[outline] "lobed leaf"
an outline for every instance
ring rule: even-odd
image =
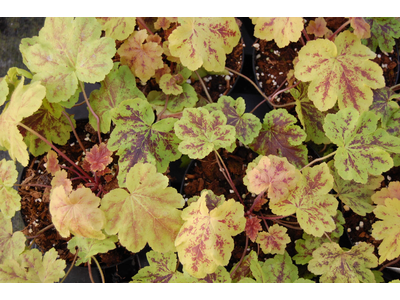
[[[399,200],[400,200],[400,182],[396,181],[394,181],[389,183],[388,187],[384,188],[383,188],[372,195],[371,198],[374,203],[380,205],[385,205],[385,202],[386,198],[395,198]]]
[[[298,167],[302,167],[307,164],[307,151],[306,146],[301,143],[306,139],[306,134],[303,129],[296,125],[297,119],[288,113],[286,109],[276,109],[266,114],[263,121],[262,128],[259,134],[249,146],[254,151],[261,155],[275,155],[287,158],[288,162]]]
[[[216,110],[210,113],[204,108],[200,107],[201,108],[186,108],[183,112],[182,118],[175,123],[174,127],[177,137],[183,141],[178,145],[178,150],[187,155],[193,159],[200,159],[205,157],[212,151],[224,147],[230,147],[235,141],[235,128],[230,125],[226,125],[227,120],[224,114],[220,110]]]
[[[388,17],[384,18],[364,18],[367,23],[369,24],[371,33],[371,37],[365,41],[362,42],[367,45],[371,50],[375,52],[378,46],[383,51],[390,53],[395,45],[395,39],[400,37],[400,22],[396,18],[392,17]]]
[[[310,99],[319,110],[325,111],[333,107],[338,100],[339,109],[352,107],[361,112],[367,111],[372,102],[373,97],[371,89],[381,88],[385,86],[383,72],[379,65],[371,61],[376,55],[376,54],[363,45],[359,39],[352,33],[345,31],[338,35],[334,42],[326,39],[320,39],[308,42],[299,52],[298,56],[299,60],[294,67],[296,79],[307,82],[311,81],[308,91],[308,95]]]
[[[274,214],[283,216],[295,213],[300,226],[306,233],[321,237],[324,233],[333,231],[336,227],[333,216],[335,216],[338,203],[334,196],[329,193],[333,186],[333,178],[325,162],[312,168],[306,167],[303,171],[302,176],[298,182],[296,187],[292,190],[287,198],[276,203],[271,203],[270,208]]]
[[[292,260],[288,253],[285,250],[283,254],[278,254],[273,257],[266,260],[262,265],[262,270],[264,275],[265,281],[269,283],[292,283],[298,279],[298,270],[297,266],[293,264]]]
[[[101,32],[101,25],[97,22],[95,18],[69,18],[59,17],[57,18],[46,18],[44,26],[40,31],[38,36],[31,38],[26,38],[21,41],[20,50],[24,58],[24,62],[31,71],[36,73],[33,77],[33,81],[41,81],[46,88],[46,98],[51,102],[59,102],[68,100],[76,92],[78,85],[78,81],[93,83],[103,80],[105,76],[112,68],[112,58],[116,52],[114,40],[108,37],[100,38]]]
[[[180,24],[171,34],[168,39],[169,43],[168,47],[172,56],[179,57],[182,64],[192,71],[199,69],[202,65],[208,71],[213,71],[218,72],[223,71],[225,66],[226,54],[231,53],[234,47],[239,42],[240,36],[240,31],[234,17],[223,17],[219,18],[211,17],[198,18],[186,17],[180,17],[178,20]]]
[[[378,260],[374,254],[373,255],[374,246],[361,241],[358,245],[354,246],[348,251],[343,250],[337,243],[325,243],[313,252],[313,258],[308,265],[308,269],[316,275],[322,275],[320,278],[320,282],[325,283],[356,283],[360,282],[371,283],[375,282],[375,278],[370,268],[375,268],[378,264]]]
[[[251,214],[246,220],[245,230],[247,237],[249,237],[252,242],[255,242],[259,231],[262,231],[262,227],[260,224],[260,219],[256,217],[252,217]]]
[[[8,219],[12,218],[15,214],[15,212],[21,210],[21,204],[20,202],[21,198],[17,191],[13,187],[16,182],[18,177],[18,172],[15,163],[12,161],[8,161],[5,159],[0,160],[0,210],[3,216]]]
[[[296,42],[300,39],[302,31],[304,27],[303,18],[299,17],[253,17],[251,22],[255,25],[254,32],[254,36],[261,39],[269,41],[274,39],[279,48],[282,48],[286,46],[291,42]]]
[[[308,34],[312,34],[316,37],[322,37],[327,34],[329,30],[326,26],[327,24],[324,18],[320,17],[319,17],[314,20],[311,20],[306,28],[306,30]]]
[[[360,114],[356,109],[353,108],[341,109],[336,115],[328,114],[325,119],[324,127],[326,134],[330,140],[338,146],[335,156],[335,167],[342,178],[346,180],[353,180],[359,183],[366,183],[368,178],[368,174],[378,175],[390,169],[393,165],[392,159],[387,151],[398,153],[400,152],[400,138],[392,136],[382,129],[377,129],[378,117],[371,111]]]
[[[26,239],[23,233],[19,231],[13,233],[12,224],[11,219],[4,216],[4,213],[0,212],[0,265],[10,260],[16,260],[20,254],[24,251],[25,247],[25,243]]]
[[[398,98],[398,94],[394,92],[388,87],[383,88],[379,89],[373,91],[373,102],[369,109],[381,118],[382,122],[382,125],[386,127],[386,125],[390,119],[394,111],[398,110],[399,106],[396,102],[391,100]]]
[[[182,208],[185,202],[180,194],[173,188],[168,186],[168,178],[160,173],[157,173],[155,166],[147,163],[137,163],[128,172],[126,178],[126,184],[127,190],[119,188],[113,190],[104,196],[102,201],[101,208],[104,212],[107,220],[105,230],[109,234],[118,234],[120,243],[129,250],[133,252],[139,252],[148,243],[153,250],[164,253],[175,250],[174,241],[183,222],[180,215],[178,208]]]
[[[232,199],[226,201],[220,202],[211,191],[204,190],[196,202],[192,203],[182,211],[182,218],[185,222],[182,226],[176,239],[175,243],[179,258],[185,270],[192,276],[198,278],[202,278],[209,274],[214,273],[218,266],[223,266],[228,264],[234,245],[232,236],[236,235],[243,231],[245,227],[244,206]],[[207,206],[215,202],[219,202],[218,206],[211,209]]]
[[[99,239],[101,240],[105,238],[105,236],[102,231],[106,221],[104,214],[98,207],[100,203],[100,199],[93,194],[89,188],[79,188],[73,191],[69,194],[66,192],[64,186],[58,186],[53,188],[50,195],[50,202],[49,209],[52,217],[52,221],[55,227],[61,236],[65,238],[69,237],[71,233],[77,236]]]
[[[50,174],[55,175],[56,172],[61,170],[58,159],[58,156],[56,152],[52,150],[49,150],[46,156],[46,169]]]
[[[105,32],[105,36],[113,38],[115,40],[124,40],[133,32],[136,25],[136,17],[96,17],[97,21],[102,25],[102,28]]]
[[[90,151],[86,153],[86,155],[85,159],[90,165],[90,169],[92,172],[103,171],[112,161],[113,160],[111,156],[112,155],[112,151],[110,151],[105,143],[101,143],[99,147],[96,143],[96,145],[94,145]]]
[[[18,84],[12,95],[7,107],[4,110],[0,116],[0,128],[2,128],[2,132],[0,134],[0,146],[5,147],[8,151],[10,156],[13,160],[17,159],[23,166],[27,166],[29,161],[29,155],[26,149],[26,145],[23,141],[23,138],[17,127],[19,122],[24,118],[29,116],[37,110],[38,110],[42,103],[42,99],[44,98],[46,91],[45,87],[40,84],[40,82],[34,82],[24,87],[24,78],[23,78]]]
[[[147,34],[146,30],[142,30],[138,31],[134,31],[124,43],[120,47],[117,52],[120,55],[121,65],[127,65],[135,76],[139,78],[142,82],[146,82],[148,80],[154,75],[156,70],[163,67],[163,63],[162,59],[163,49],[157,42],[151,41]],[[148,40],[144,43],[147,38]]]
[[[250,270],[251,262],[253,261],[257,262],[258,260],[258,256],[256,252],[252,250],[251,250],[249,254],[245,256],[241,263],[240,264],[236,269],[236,264],[234,265],[231,271],[231,276],[233,284],[234,283],[238,282],[243,279],[246,278],[250,277],[252,273],[251,268]],[[235,271],[234,273],[232,272]]]
[[[260,244],[262,251],[266,254],[284,254],[286,246],[291,240],[287,233],[287,228],[284,227],[277,224],[275,224],[269,228],[267,232],[263,231],[258,234],[257,238],[256,243]]]
[[[353,33],[360,39],[367,39],[371,37],[370,26],[367,21],[363,20],[365,19],[361,17],[350,17],[350,24],[353,29],[354,29]]]

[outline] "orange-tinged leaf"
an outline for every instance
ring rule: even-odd
[[[93,172],[102,171],[107,167],[107,165],[111,163],[113,159],[111,157],[112,153],[113,152],[108,149],[106,144],[101,142],[100,146],[96,145],[93,146],[91,150],[87,153],[85,159],[89,162],[90,166],[90,170]]]
[[[168,47],[172,56],[179,57],[183,65],[194,72],[202,66],[208,71],[213,71],[218,72],[223,71],[225,66],[226,54],[230,53],[239,41],[240,37],[240,30],[233,17],[226,17],[218,18],[212,17],[196,18],[187,17],[183,18],[179,18],[180,25],[172,32],[168,39],[169,43]]]
[[[14,216],[16,211],[19,211],[21,207],[21,203],[20,202],[21,198],[17,191],[13,188],[14,184],[17,180],[18,174],[15,163],[12,161],[8,161],[5,159],[0,160],[0,210],[6,218],[10,218]]]
[[[395,198],[399,200],[400,200],[400,182],[396,181],[394,182],[390,182],[387,188],[383,188],[379,191],[378,191],[370,197],[374,203],[380,205],[385,205],[385,202],[386,198]]]
[[[325,35],[328,31],[329,30],[326,26],[327,24],[324,18],[320,17],[319,17],[314,20],[311,20],[306,28],[307,33],[315,35],[317,37],[321,37]]]
[[[354,34],[360,39],[367,39],[371,37],[370,29],[370,25],[361,17],[350,17],[350,22],[351,26],[354,30]]]
[[[257,238],[256,243],[260,244],[262,251],[266,254],[270,253],[273,254],[284,254],[286,246],[291,240],[287,233],[287,228],[276,224],[269,228],[268,232],[263,231],[259,233]]]
[[[286,46],[291,42],[297,42],[301,36],[301,32],[304,28],[303,19],[300,17],[254,17],[256,18],[251,18],[253,23],[255,26],[254,33],[255,37],[269,41],[274,39],[278,47],[282,48]]]
[[[107,219],[107,223],[105,229],[108,234],[117,234],[122,245],[132,252],[138,252],[148,243],[153,250],[164,253],[170,251],[175,251],[174,241],[183,222],[180,215],[181,213],[177,208],[182,208],[185,202],[181,195],[173,188],[168,186],[168,178],[162,174],[156,172],[156,167],[148,163],[137,163],[128,172],[126,178],[126,186],[128,190],[122,189],[114,189],[103,197],[101,208],[105,213]]]
[[[246,217],[246,221],[245,230],[246,234],[250,239],[253,242],[255,242],[258,234],[258,232],[262,230],[262,225],[261,227],[260,222],[261,220],[256,217],[249,216],[251,217],[247,218]]]
[[[161,29],[166,30],[170,27],[171,23],[174,23],[178,21],[178,18],[176,17],[158,17],[156,22],[154,24],[154,28],[158,30],[158,29],[163,28]]]
[[[0,126],[1,130],[0,137],[0,146],[5,147],[8,151],[10,156],[13,160],[17,159],[23,166],[28,166],[29,156],[26,145],[23,141],[23,138],[17,127],[18,123],[24,118],[29,116],[37,110],[38,110],[46,93],[46,88],[39,83],[41,82],[35,82],[28,85],[24,86],[24,78],[22,78],[12,95],[7,107],[0,116]]]
[[[320,39],[308,42],[299,52],[299,62],[294,66],[296,78],[303,81],[311,81],[308,91],[308,95],[310,99],[319,110],[325,111],[334,106],[337,100],[340,108],[353,107],[361,112],[367,110],[372,103],[373,95],[371,89],[381,88],[385,85],[382,69],[374,62],[369,60],[375,58],[376,54],[363,45],[359,39],[351,32],[345,31],[337,36],[335,42],[325,39]]]
[[[80,188],[67,194],[63,186],[58,186],[53,188],[50,195],[50,203],[49,207],[53,223],[60,235],[65,238],[69,237],[71,233],[78,236],[100,239],[104,239],[105,235],[101,231],[106,221],[104,214],[98,207],[100,203],[100,199],[93,194],[89,188]]]
[[[271,200],[272,203],[280,200],[288,195],[289,191],[295,187],[297,182],[301,175],[292,164],[290,164],[284,156],[283,158],[273,155],[267,156],[260,156],[255,160],[249,164],[246,171],[246,175],[243,180],[244,184],[247,186],[249,191],[256,194],[259,194],[268,190],[268,196]]]
[[[66,171],[64,170],[60,170],[56,172],[55,172],[54,176],[51,182],[52,187],[54,188],[60,186],[62,186],[63,187],[66,194],[69,195],[72,191],[72,183],[70,179],[68,179],[68,175]]]
[[[60,170],[60,166],[58,161],[58,157],[56,152],[52,150],[49,150],[46,157],[47,160],[46,165],[46,170],[53,175],[55,175],[56,172]]]
[[[218,266],[224,266],[228,264],[234,245],[233,236],[238,234],[244,230],[246,221],[244,214],[244,206],[232,199],[223,202],[211,210],[207,207],[207,203],[214,202],[215,195],[211,191],[205,190],[197,201],[192,203],[189,207],[185,208],[182,213],[182,219],[186,221],[181,228],[177,237],[175,243],[179,258],[185,270],[194,277],[198,278],[202,278],[209,274],[214,273]]]
[[[386,198],[383,204],[378,204],[373,212],[377,218],[382,219],[382,221],[375,222],[372,226],[372,235],[375,239],[379,240],[383,240],[379,247],[379,252],[378,252],[380,256],[379,261],[380,264],[387,260],[391,260],[396,258],[400,256],[400,199],[394,198]]]
[[[128,65],[134,75],[139,78],[142,82],[146,82],[148,80],[154,75],[156,70],[163,67],[162,55],[163,51],[162,47],[155,42],[145,41],[148,36],[145,29],[139,31],[135,31],[121,46],[117,51],[121,58],[121,65]]]

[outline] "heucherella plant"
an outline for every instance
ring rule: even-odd
[[[73,266],[86,265],[92,282],[92,262],[99,268],[103,283],[102,257],[118,248],[134,253],[150,248],[146,255],[148,262],[128,282],[226,282],[230,283],[271,282],[379,282],[386,267],[400,260],[400,182],[396,180],[386,185],[384,174],[400,164],[400,110],[396,86],[385,86],[382,67],[373,61],[377,50],[391,52],[400,33],[398,18],[349,18],[335,28],[330,28],[324,17],[307,20],[300,18],[252,18],[255,38],[275,42],[280,49],[300,40],[303,45],[293,63],[292,76],[271,95],[262,95],[264,99],[250,112],[247,106],[246,95],[234,98],[223,94],[213,102],[205,87],[206,100],[193,85],[194,79],[203,85],[206,74],[239,74],[225,65],[226,59],[240,41],[240,22],[234,18],[169,18],[114,17],[108,18],[47,18],[39,35],[21,40],[20,49],[27,70],[12,67],[0,81],[0,104],[4,106],[0,118],[0,148],[8,152],[11,160],[0,160],[0,282],[63,282]],[[197,194],[186,195],[170,185],[170,172],[175,161],[188,159],[211,162],[209,168],[216,166],[218,180],[227,184],[229,193],[206,186],[200,179]],[[11,220],[21,209],[26,192],[44,197],[33,201],[47,207],[52,223],[35,231],[13,230]],[[350,247],[341,244],[346,226],[344,207],[363,217],[374,213],[377,220],[372,224],[371,233],[375,243],[360,242]],[[90,113],[84,129],[93,134],[90,142],[79,138],[77,120],[66,110],[83,104]],[[58,245],[48,249],[32,249],[34,242],[51,230],[68,242],[62,251]],[[18,185],[16,163],[27,167],[45,161],[43,173],[31,174]],[[249,152],[249,162],[232,164],[233,153],[244,149]],[[294,103],[275,105],[272,99],[285,92],[293,96]],[[265,101],[275,107],[259,118],[252,113]],[[100,87],[87,96],[84,83],[100,83]],[[78,156],[72,153],[71,133],[75,136]],[[310,150],[314,147],[320,151],[321,157]],[[65,250],[69,256],[58,257]],[[78,103],[80,93],[85,101]],[[18,193],[13,186],[21,186]]]

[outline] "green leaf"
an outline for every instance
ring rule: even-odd
[[[150,163],[157,167],[157,171],[162,173],[166,171],[170,162],[179,158],[181,154],[178,150],[179,139],[176,136],[173,129],[177,119],[171,118],[167,118],[154,123],[155,117],[151,106],[147,101],[137,98],[123,101],[114,112],[112,116],[113,120],[116,125],[110,136],[108,143],[108,148],[113,151],[118,150],[117,155],[119,155],[119,169],[118,180],[120,186],[124,186],[126,174],[137,162]]]
[[[219,18],[211,17],[197,18],[183,17],[178,19],[180,24],[171,34],[168,39],[169,43],[169,49],[173,57],[179,57],[182,64],[192,71],[198,70],[202,65],[206,70],[218,72],[223,71],[225,66],[226,54],[231,53],[234,47],[239,41],[241,34],[234,17],[223,17]]]
[[[0,160],[0,210],[4,216],[8,219],[14,216],[16,211],[19,211],[21,207],[21,203],[20,202],[21,198],[17,191],[13,187],[16,182],[18,177],[18,172],[15,163],[12,161],[8,161],[5,159]]]
[[[167,95],[160,91],[151,90],[146,99],[150,102],[149,103],[156,106],[157,105],[161,107],[161,110],[164,110],[165,103],[167,98],[168,98],[167,110],[171,112],[178,112],[182,111],[186,107],[191,108],[195,106],[198,100],[197,94],[194,88],[188,83],[184,83],[182,86],[182,92],[178,95]]]
[[[242,97],[238,97],[235,101],[232,97],[227,96],[223,96],[219,98],[217,103],[209,104],[204,107],[211,112],[216,109],[220,109],[225,115],[227,119],[227,125],[231,125],[235,127],[237,139],[245,145],[247,145],[251,143],[255,137],[257,137],[261,128],[261,123],[259,119],[254,115],[249,113],[245,113],[245,101]]]
[[[379,118],[372,112],[365,112],[360,115],[356,109],[353,108],[341,109],[337,114],[328,114],[325,120],[324,128],[327,136],[334,143],[338,146],[335,156],[335,167],[342,178],[346,180],[353,180],[359,183],[365,184],[368,179],[368,174],[378,175],[390,169],[393,165],[393,161],[390,155],[387,151],[398,153],[400,152],[400,138],[394,137],[389,134],[383,129],[377,129],[377,123]]]
[[[240,265],[236,268],[236,266],[238,263],[233,266],[230,274],[232,279],[232,282],[236,283],[243,279],[251,276],[251,268],[250,270],[251,261],[258,261],[258,256],[256,252],[252,250],[251,250],[249,254],[245,256]],[[236,271],[233,273],[234,269]]]
[[[182,141],[179,145],[178,150],[187,155],[193,159],[201,159],[207,156],[211,151],[231,146],[235,141],[235,128],[230,125],[226,125],[227,120],[222,111],[216,110],[210,113],[205,108],[199,107],[201,108],[186,108],[183,112],[182,118],[174,124],[175,133]]]
[[[372,203],[371,197],[375,190],[381,186],[381,182],[385,179],[382,175],[375,176],[369,175],[366,183],[362,184],[358,183],[353,180],[343,180],[339,175],[337,171],[333,165],[333,161],[329,161],[328,165],[334,178],[334,182],[333,189],[337,192],[337,197],[352,209],[356,214],[363,216],[373,211],[374,207]]]
[[[41,107],[34,113],[21,122],[47,139],[51,143],[59,145],[64,145],[69,141],[72,129],[68,119],[62,114],[63,108],[59,103],[49,103],[46,98],[45,98]],[[52,147],[43,141],[34,134],[24,129],[20,130],[20,131],[29,150],[34,156],[38,156],[48,152]],[[76,126],[75,120],[69,115],[74,126]]]
[[[400,96],[387,87],[383,88],[379,89],[373,91],[373,102],[370,107],[370,111],[372,111],[381,118],[383,127],[384,125],[385,127],[393,111],[398,110],[400,106],[396,102],[391,100],[398,98]]]
[[[97,21],[102,25],[102,28],[105,32],[105,36],[113,38],[115,40],[124,40],[133,32],[136,25],[136,17],[96,17]]]
[[[116,248],[115,244],[118,240],[117,236],[113,235],[105,238],[106,239],[101,240],[90,238],[75,236],[70,240],[68,242],[68,248],[73,255],[76,252],[75,247],[79,248],[78,257],[79,257],[74,265],[78,266],[82,263],[85,263],[89,261],[91,257],[96,255],[100,253],[105,253]]]
[[[372,51],[376,52],[377,46],[383,51],[390,53],[395,45],[396,42],[395,39],[400,37],[400,23],[397,18],[391,17],[384,18],[364,18],[366,22],[370,25],[371,37],[365,41],[362,42],[369,47]]]
[[[322,275],[320,278],[320,282],[325,283],[356,283],[360,282],[371,283],[375,283],[375,277],[370,268],[375,268],[378,264],[378,258],[373,254],[374,246],[361,241],[358,245],[354,246],[351,250],[345,251],[336,243],[325,243],[313,252],[313,259],[309,262],[308,269],[313,273],[317,275]]]
[[[164,93],[168,95],[172,94],[173,95],[178,95],[182,93],[183,92],[183,88],[180,84],[185,82],[183,76],[180,74],[172,75],[167,73],[167,74],[162,75],[159,82],[159,85],[163,92]]]
[[[259,156],[252,162],[248,164],[245,177],[243,178],[243,182],[251,193],[260,194],[268,190],[268,196],[273,203],[277,202],[288,195],[291,189],[295,187],[297,182],[301,176],[300,172],[296,170],[294,166],[289,163],[285,157],[281,158],[274,155],[270,155],[268,156]]]
[[[296,213],[299,224],[304,231],[315,236],[320,237],[326,232],[332,232],[336,227],[333,216],[335,216],[338,203],[335,197],[329,193],[333,186],[333,178],[325,162],[312,168],[306,167],[303,171],[302,176],[298,182],[296,187],[292,190],[287,198],[276,203],[271,203],[270,208],[274,214],[284,216]]]
[[[25,243],[26,239],[23,233],[19,231],[13,233],[11,218],[6,218],[2,212],[0,212],[0,265],[11,259],[15,260],[25,249]]]
[[[111,235],[117,233],[121,244],[129,250],[133,252],[139,252],[148,243],[153,250],[164,253],[175,250],[174,242],[180,228],[183,223],[178,208],[182,208],[185,202],[180,194],[173,187],[168,187],[168,178],[160,173],[157,173],[155,166],[150,164],[136,163],[129,171],[126,177],[126,184],[127,190],[119,188],[113,190],[104,196],[102,201],[101,208],[105,213],[107,221],[105,228],[106,232]]]
[[[23,138],[17,127],[19,122],[24,118],[33,114],[41,105],[46,92],[46,90],[39,82],[35,82],[28,85],[24,86],[24,77],[19,83],[12,95],[7,107],[4,110],[0,116],[0,128],[2,129],[0,135],[0,146],[5,147],[8,151],[10,156],[13,160],[17,159],[23,166],[27,166],[29,161],[29,155],[26,149],[26,145],[23,141]]]
[[[387,260],[391,260],[397,258],[400,254],[400,232],[399,228],[400,224],[400,199],[396,198],[386,198],[384,203],[378,204],[373,212],[377,218],[382,219],[382,221],[375,222],[372,226],[372,235],[375,239],[379,240],[383,240],[379,247],[379,252],[378,252],[380,256],[379,261],[380,264]]]
[[[101,132],[106,133],[110,131],[111,120],[111,116],[121,102],[128,99],[140,98],[144,100],[147,98],[144,95],[136,86],[136,82],[134,76],[127,66],[120,66],[119,63],[114,63],[112,70],[110,72],[101,83],[101,87],[99,90],[95,90],[90,94],[89,101],[92,108],[98,116],[100,120],[100,128]],[[89,123],[95,128],[97,128],[97,122],[93,115],[89,113]]]
[[[51,102],[67,101],[75,92],[78,86],[78,81],[93,83],[103,80],[105,76],[111,69],[113,64],[112,59],[115,53],[115,44],[114,40],[108,37],[100,38],[101,32],[101,25],[97,22],[95,18],[70,18],[59,17],[55,18],[46,18],[44,26],[40,31],[38,37],[26,38],[21,41],[20,50],[23,56],[25,63],[30,70],[35,73],[32,81],[41,81],[46,88],[46,98]]]
[[[5,79],[5,77],[1,78],[0,79],[0,106],[2,106],[5,102],[7,98],[8,93],[9,95],[9,90],[7,82]]]
[[[285,250],[284,254],[278,254],[273,257],[275,258],[270,258],[265,261],[262,265],[262,270],[265,278],[265,282],[272,283],[291,283],[298,279],[298,271],[297,266],[293,264],[292,260],[287,252]]]
[[[306,139],[306,134],[303,129],[296,125],[297,119],[288,113],[286,109],[276,109],[266,114],[263,121],[262,128],[259,134],[249,146],[254,151],[262,155],[277,155],[282,157],[286,157],[289,162],[297,167],[302,167],[306,165],[308,161],[307,158],[307,147],[301,143]]]
[[[296,42],[300,39],[302,31],[304,27],[303,18],[299,17],[252,17],[252,23],[255,24],[254,32],[254,36],[261,39],[269,41],[274,39],[279,48],[282,48],[286,46],[291,42]]]
[[[381,88],[385,86],[383,72],[379,65],[369,60],[375,58],[376,54],[363,45],[359,39],[352,33],[348,31],[344,31],[336,37],[335,42],[325,39],[320,39],[308,42],[299,52],[299,62],[295,65],[294,70],[295,77],[300,80],[306,82],[311,81],[308,91],[309,98],[319,110],[325,111],[333,107],[338,100],[339,109],[352,107],[361,112],[367,111],[369,106],[372,104],[373,96],[371,89]]]
[[[229,272],[224,267],[220,266],[219,265],[215,272],[211,274],[207,274],[204,278],[200,279],[196,279],[192,282],[201,283],[231,283],[232,280],[231,279]]]
[[[163,68],[163,62],[162,58],[163,50],[159,44],[153,41],[148,41],[144,43],[148,36],[148,35],[145,29],[139,31],[135,31],[130,36],[120,47],[117,52],[120,55],[121,65],[127,65],[135,76],[139,78],[142,82],[145,82],[155,75],[155,71],[158,69]]]
[[[197,201],[192,203],[182,211],[182,218],[185,222],[181,228],[177,237],[175,243],[179,258],[185,270],[192,276],[198,278],[202,278],[209,274],[214,273],[218,266],[223,266],[228,264],[234,245],[233,236],[238,234],[244,230],[246,221],[244,214],[244,209],[243,205],[231,199],[227,201],[222,201],[211,192],[204,189]]]

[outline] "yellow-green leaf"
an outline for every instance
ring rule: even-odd
[[[102,25],[102,30],[105,30],[105,37],[110,37],[116,40],[123,40],[127,38],[133,31],[136,24],[136,17],[96,17],[97,21]]]
[[[18,255],[22,253],[25,248],[25,243],[26,239],[23,233],[19,231],[14,233],[13,232],[11,219],[5,217],[3,213],[0,212],[0,264],[4,263],[10,259],[17,259]]]
[[[16,211],[20,210],[21,206],[20,200],[21,198],[18,193],[13,187],[15,182],[17,181],[18,175],[14,161],[7,161],[4,159],[0,161],[0,210],[6,218],[10,218],[14,216]]]
[[[284,254],[286,246],[291,240],[287,233],[287,228],[284,227],[277,224],[275,224],[268,229],[268,232],[263,231],[258,234],[257,238],[256,243],[260,244],[262,251],[266,254],[270,253],[273,254]]]

